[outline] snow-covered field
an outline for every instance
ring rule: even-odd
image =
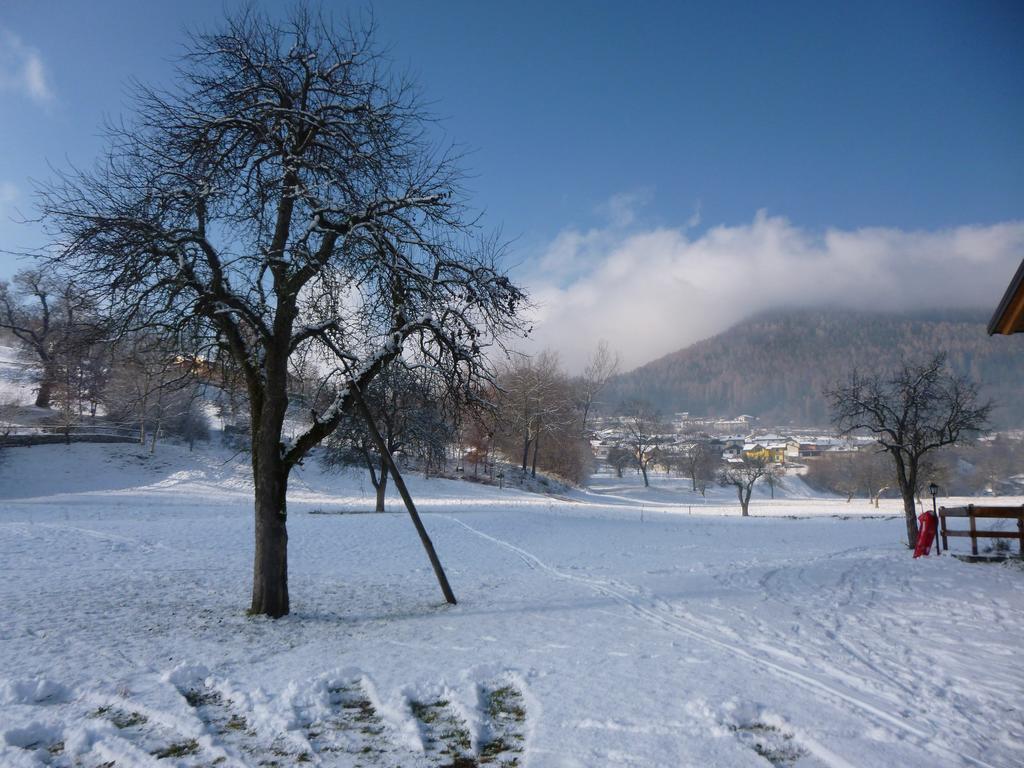
[[[250,489],[244,457],[164,446],[150,459],[131,446],[76,445],[7,449],[0,468],[0,765],[163,766],[259,765],[392,766],[1018,766],[1024,764],[1024,571],[1017,565],[969,565],[950,557],[913,560],[899,542],[904,529],[896,504],[816,499],[795,479],[775,502],[756,497],[748,520],[723,488],[704,502],[676,479],[655,478],[653,489],[641,489],[636,478],[598,477],[590,491],[548,497],[448,480],[409,480],[461,604],[445,606],[411,525],[404,513],[368,514],[371,488],[357,476],[325,476],[312,462],[292,481],[289,524],[293,615],[278,621],[246,617],[252,550]]]

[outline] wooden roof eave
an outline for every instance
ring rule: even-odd
[[[1015,274],[987,327],[988,335],[1001,334],[1008,335],[1024,331],[1024,259]]]

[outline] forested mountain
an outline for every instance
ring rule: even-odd
[[[988,337],[985,331],[987,311],[948,311],[908,314],[886,314],[837,310],[778,310],[751,317],[724,332],[621,375],[611,382],[603,400],[612,408],[631,399],[648,400],[664,412],[688,411],[694,416],[733,416],[747,413],[760,417],[762,424],[805,426],[828,425],[829,415],[823,390],[855,368],[866,371],[895,369],[903,360],[920,360],[946,349],[951,367],[981,384],[983,394],[997,403],[992,422],[1001,427],[1024,426],[1024,337]]]

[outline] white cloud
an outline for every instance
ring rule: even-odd
[[[527,281],[537,306],[530,349],[554,348],[571,370],[580,369],[599,338],[605,338],[622,355],[624,367],[633,367],[718,332],[756,312],[782,306],[836,306],[875,310],[897,310],[944,307],[995,307],[1024,254],[1024,221],[926,232],[876,227],[815,233],[793,225],[786,219],[759,212],[748,225],[714,227],[698,237],[687,236],[688,226],[627,233],[615,228],[562,232],[535,264],[547,264],[547,270],[533,272],[541,277]],[[573,264],[567,279],[559,280],[558,262]]]
[[[23,94],[38,104],[44,105],[53,102],[54,94],[49,83],[41,56],[37,50],[25,44],[18,36],[7,30],[0,29],[0,91],[9,91]]]
[[[637,191],[615,194],[596,208],[596,212],[601,216],[607,219],[613,228],[620,228],[627,227],[635,223],[639,210],[648,204],[652,196],[650,190],[642,189]]]
[[[687,228],[692,229],[698,227],[701,222],[701,213],[702,205],[700,201],[697,201],[694,206],[693,212],[687,222]]]

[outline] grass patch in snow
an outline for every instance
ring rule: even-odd
[[[495,764],[511,768],[519,765],[519,755],[523,750],[524,737],[522,731],[522,727],[526,719],[526,713],[521,692],[512,685],[504,685],[497,688],[485,691],[488,738],[481,742],[479,764]]]
[[[432,702],[410,701],[410,708],[415,718],[420,721],[425,751],[451,761],[443,763],[444,768],[472,768],[478,764],[471,752],[471,736],[465,724],[446,699],[439,699]]]
[[[190,689],[182,692],[183,697],[190,706],[197,709],[203,706],[219,703],[221,697],[215,692],[205,692],[193,689]]]
[[[127,729],[147,723],[148,719],[145,715],[139,712],[131,711],[127,711],[111,706],[102,706],[90,714],[93,717],[106,719],[119,729]]]
[[[790,768],[808,753],[794,739],[794,735],[773,725],[758,721],[742,725],[730,725],[730,730],[737,734],[741,742],[776,768]]]
[[[165,759],[175,757],[183,757],[196,754],[199,750],[198,740],[192,739],[173,743],[164,748],[152,752],[152,755],[158,759]]]

